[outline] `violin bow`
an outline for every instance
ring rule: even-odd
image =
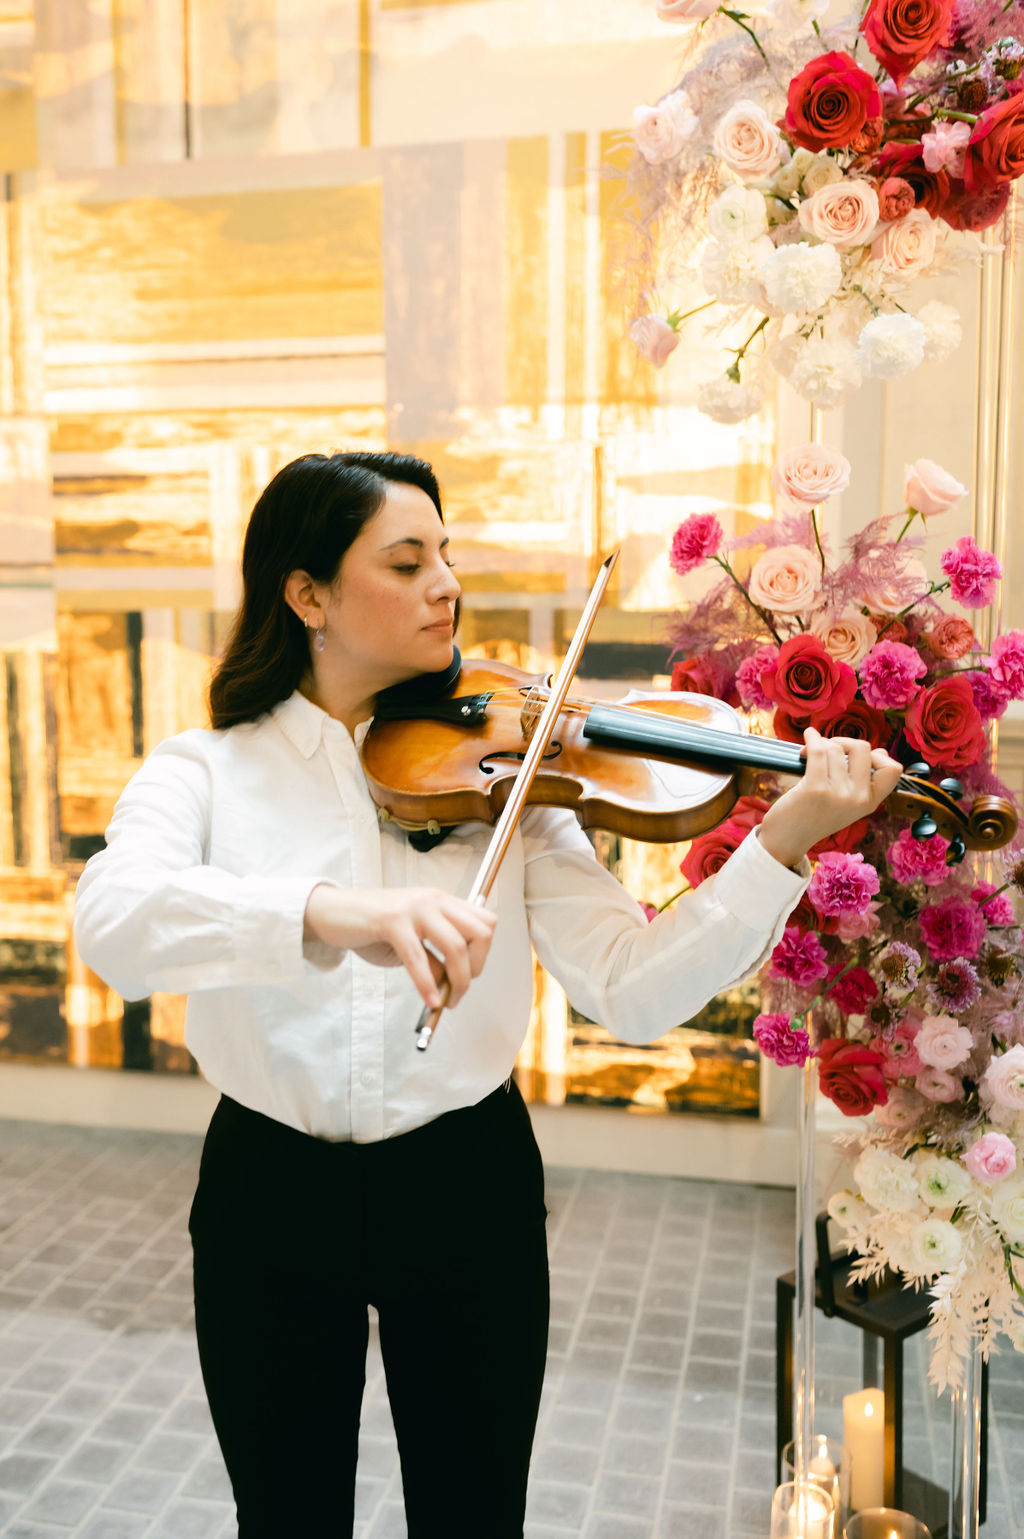
[[[619,552],[617,548],[602,564],[554,683],[546,705],[531,735],[529,746],[514,781],[511,793],[496,824],[467,901],[481,907],[485,904],[528,796],[531,785],[546,749],[573,679]],[[426,1051],[451,992],[450,982],[445,975],[440,981],[441,1003],[433,1007],[425,1006],[416,1024],[416,1046],[419,1051]]]

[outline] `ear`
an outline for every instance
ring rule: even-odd
[[[283,593],[285,601],[302,622],[312,621],[322,614],[314,583],[309,573],[301,569],[296,569],[290,573],[285,583]]]

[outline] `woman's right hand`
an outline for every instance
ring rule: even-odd
[[[496,921],[496,914],[436,888],[344,889],[321,882],[310,893],[304,915],[304,940],[317,940],[337,948],[351,950],[375,966],[404,966],[427,1007],[434,1008],[442,1003],[439,981],[446,975],[450,984],[449,1007],[457,1005],[485,962]]]

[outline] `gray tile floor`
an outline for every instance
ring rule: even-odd
[[[554,1309],[549,1366],[531,1485],[528,1539],[764,1539],[774,1483],[774,1280],[792,1265],[792,1193],[783,1190],[559,1170],[549,1171]],[[0,1533],[7,1539],[221,1539],[236,1533],[225,1474],[211,1429],[191,1333],[189,1253],[185,1224],[199,1157],[198,1138],[0,1123]],[[1007,1352],[993,1362],[989,1510],[984,1539],[1019,1539],[1024,1532],[1024,1358]],[[405,1532],[398,1468],[379,1355],[373,1351],[364,1406],[358,1506],[360,1539],[403,1539]],[[947,1412],[924,1389],[920,1350],[910,1353],[907,1390],[908,1464],[944,1484],[950,1458]],[[855,1331],[817,1317],[818,1426],[833,1433],[841,1430],[841,1397],[859,1384],[860,1350]]]

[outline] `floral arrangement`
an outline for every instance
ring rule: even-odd
[[[782,374],[801,397],[822,408],[834,407],[866,378],[893,378],[950,355],[962,337],[956,308],[933,299],[910,312],[907,297],[916,280],[980,258],[980,233],[1000,220],[1024,162],[1024,2],[1016,0],[871,0],[834,25],[820,24],[829,0],[774,0],[758,18],[713,0],[657,0],[661,18],[699,30],[681,80],[657,105],[635,108],[633,182],[648,253],[630,333],[642,356],[660,368],[679,344],[682,323],[712,308],[722,329],[748,329],[725,373],[699,385],[697,407],[717,422],[736,423],[759,410],[766,369]],[[665,306],[664,293],[698,275],[708,300],[685,313]]]
[[[1001,1331],[1024,1352],[1024,945],[1010,890],[1024,891],[1024,846],[964,860],[940,832],[920,839],[885,806],[813,849],[811,882],[762,972],[762,1009],[753,1030],[763,1052],[781,1065],[815,1060],[820,1089],[845,1115],[866,1117],[855,1172],[857,1191],[833,1199],[830,1212],[846,1226],[868,1276],[890,1266],[933,1291],[931,1376],[940,1387],[957,1382],[972,1337],[988,1352]],[[871,523],[848,543],[842,560],[829,564],[817,509],[850,482],[849,462],[824,447],[810,445],[783,453],[771,474],[780,504],[773,520],[728,542],[713,515],[688,516],[674,534],[669,560],[681,576],[708,562],[721,569],[720,580],[675,623],[672,688],[716,696],[749,713],[775,738],[801,742],[806,727],[884,747],[908,767],[923,759],[935,780],[954,776],[968,801],[979,794],[1014,798],[994,773],[985,726],[1024,695],[1024,631],[1010,630],[982,649],[970,616],[991,603],[1002,572],[998,560],[965,535],[941,554],[942,582],[929,581],[919,554],[928,520],[954,505],[965,488],[940,465],[923,459],[906,468],[906,509]],[[725,823],[693,841],[680,868],[692,888],[718,869],[763,817],[770,803],[764,795],[742,796]],[[745,550],[766,546],[746,572]]]

